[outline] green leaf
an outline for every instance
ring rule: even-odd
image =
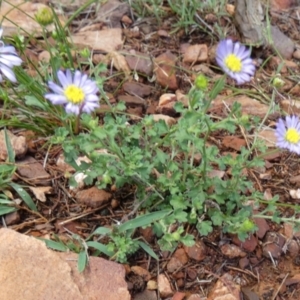
[[[225,85],[225,77],[223,76],[218,80],[217,80],[212,89],[209,95],[209,98],[212,100],[214,100],[217,96],[223,89]]]
[[[137,228],[145,226],[147,226],[152,223],[163,218],[172,212],[169,210],[162,210],[164,211],[159,211],[136,217],[136,218],[126,222],[118,227],[118,230],[120,233],[128,230]]]
[[[103,253],[109,257],[111,257],[114,253],[114,252],[109,250],[107,246],[107,245],[102,244],[98,242],[92,241],[88,241],[90,242],[86,242],[86,245],[89,247],[95,248],[96,249]]]
[[[198,222],[197,226],[196,224],[197,229],[201,235],[207,236],[211,231],[212,233],[213,227],[212,229],[211,221],[200,221],[202,222]]]
[[[157,260],[159,260],[158,256],[155,253],[150,246],[145,243],[141,241],[138,241],[139,246],[152,257]]]
[[[40,108],[45,111],[46,109],[45,104],[40,101],[34,96],[27,95],[23,98],[25,98],[25,104],[28,106],[34,106]]]
[[[12,182],[8,184],[19,194],[19,195],[24,201],[29,208],[34,211],[37,211],[37,207],[36,206],[29,194],[19,185]]]
[[[91,234],[94,235],[105,235],[111,232],[112,230],[110,228],[104,227],[99,227]]]
[[[52,249],[55,250],[59,251],[64,252],[68,250],[68,247],[61,242],[54,241],[46,239],[40,238],[37,239],[43,240],[46,244],[47,247]]]
[[[77,265],[78,270],[80,273],[83,272],[86,266],[88,261],[87,259],[87,255],[85,251],[84,250],[80,252],[78,256],[78,260]]]
[[[5,127],[4,131],[6,147],[8,155],[9,162],[11,163],[15,163],[15,154],[9,137],[7,131]]]
[[[0,216],[3,215],[16,211],[17,209],[13,207],[5,206],[0,206]]]

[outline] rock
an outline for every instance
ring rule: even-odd
[[[244,241],[245,242],[240,241],[236,235],[233,237],[232,242],[236,245],[240,247],[246,251],[251,252],[253,252],[257,246],[258,244],[257,238],[252,234]]]
[[[165,298],[169,297],[173,295],[173,292],[170,284],[167,278],[164,274],[159,274],[158,277],[158,290],[161,297],[161,298]]]
[[[284,234],[287,239],[292,239],[294,235],[294,231],[293,226],[294,228],[293,224],[289,223],[286,223],[286,221],[283,225],[284,230]]]
[[[128,52],[124,53],[125,57],[126,60],[131,70],[139,74],[146,76],[152,76],[153,72],[153,65],[152,61],[149,56],[144,54],[144,53],[134,51],[136,50],[131,50],[128,54]]]
[[[204,260],[206,256],[206,247],[202,240],[200,240],[196,242],[195,245],[194,245],[190,247],[184,246],[184,249],[187,254],[189,258],[193,259],[199,262],[200,261]]]
[[[178,114],[177,113],[174,108],[175,103],[176,105],[177,99],[177,98],[175,94],[170,93],[166,93],[162,95],[161,94],[158,105],[156,109],[156,112],[160,114],[167,115],[173,117],[174,117]]]
[[[183,248],[179,248],[174,252],[173,257],[179,260],[182,264],[183,265],[187,264],[189,260],[189,259],[184,249]]]
[[[148,96],[151,94],[152,90],[151,86],[147,85],[137,82],[132,81],[128,81],[123,84],[123,87],[124,91],[134,96],[142,97]]]
[[[150,290],[157,290],[158,286],[157,287],[157,282],[153,280],[149,280],[147,283],[147,289]]]
[[[113,195],[109,193],[104,190],[101,190],[94,186],[88,189],[77,192],[76,196],[75,197],[77,201],[90,207],[95,208],[101,207],[104,204],[109,202]]]
[[[192,281],[196,279],[198,275],[197,270],[196,270],[193,268],[187,268],[186,271],[188,278]]]
[[[253,218],[254,223],[257,225],[258,229],[256,232],[256,234],[259,239],[263,239],[264,235],[265,237],[266,232],[270,230],[270,228],[266,220],[262,218]]]
[[[150,291],[146,289],[142,292],[137,294],[133,297],[133,300],[156,300],[158,299],[155,291]]]
[[[242,257],[246,256],[246,253],[239,248],[238,246],[231,244],[225,244],[221,246],[220,249],[223,255],[224,255],[231,259],[234,258],[238,257]]]
[[[20,213],[17,211],[10,213],[5,215],[4,220],[5,220],[5,224],[8,226],[16,224],[20,221]]]
[[[297,60],[300,60],[300,49],[296,49],[293,54],[293,58]]]
[[[245,269],[249,264],[249,259],[246,257],[244,257],[240,259],[239,262],[239,266],[241,269]]]
[[[28,156],[23,159],[18,161],[17,173],[22,177],[26,179],[26,181],[31,183],[33,185],[42,185],[44,186],[51,185],[50,174],[47,173],[43,167],[43,165],[33,158]]]
[[[143,280],[147,282],[148,281],[151,279],[151,275],[149,271],[139,266],[132,266],[131,269],[132,272],[137,275],[143,278]]]
[[[168,272],[173,273],[179,270],[183,265],[180,260],[175,257],[172,257],[169,262],[168,261],[167,268]]]
[[[222,142],[223,145],[227,148],[233,149],[240,152],[242,147],[246,147],[246,141],[243,139],[239,138],[235,136],[224,136]]]
[[[155,65],[154,72],[156,76],[157,81],[163,88],[167,88],[173,90],[177,90],[178,88],[177,80],[176,75],[176,56],[174,55],[169,51],[168,51],[164,53],[155,58]]]
[[[132,107],[140,106],[145,107],[146,103],[146,101],[138,97],[130,95],[119,95],[118,97],[118,101],[123,101],[128,106],[134,106]]]
[[[97,11],[97,21],[106,24],[108,27],[113,28],[122,28],[121,20],[122,20],[125,15],[130,16],[130,8],[129,4],[125,2],[121,2],[117,0],[108,0],[101,5]]]
[[[299,248],[300,250],[299,244],[294,240],[290,240],[289,242],[288,240],[287,248],[288,254],[293,258],[297,257],[299,253]]]
[[[7,134],[13,149],[16,157],[21,157],[25,155],[27,151],[27,145],[25,137],[21,136],[17,136],[12,133],[8,130],[7,129]],[[0,134],[0,161],[5,161],[8,157],[6,144],[5,139],[5,131],[1,129]]]
[[[208,57],[208,49],[206,44],[197,44],[193,45],[190,45],[186,50],[183,57],[183,62],[193,64],[199,62],[203,62],[207,61]]]
[[[1,27],[3,28],[5,36],[13,36],[19,34],[20,32],[19,28],[22,28],[22,34],[26,36],[34,37],[38,37],[42,36],[42,26],[35,20],[35,16],[39,9],[48,8],[50,7],[42,3],[25,2],[21,0],[15,0],[12,2],[6,1],[2,3],[1,2],[0,18],[2,21]],[[55,24],[51,24],[47,26],[47,31],[51,32],[55,30]],[[58,16],[61,22],[62,26],[64,26],[64,21],[62,17]]]
[[[277,259],[281,256],[283,247],[284,245],[286,240],[285,239],[282,235],[275,232],[268,232],[265,237],[263,245],[263,254],[265,257],[270,259],[270,257],[271,255],[273,259]]]
[[[198,294],[194,294],[190,295],[187,299],[188,300],[203,300],[203,298]]]
[[[23,299],[21,300],[44,299],[51,299],[78,300],[83,299],[129,300],[130,296],[127,290],[127,285],[124,279],[125,271],[122,265],[96,257],[90,257],[89,266],[84,272],[80,273],[77,270],[77,261],[78,255],[73,253],[58,253],[46,248],[45,243],[34,238],[21,234],[9,229],[2,228],[0,231],[0,263],[1,267],[0,278],[0,294],[2,299],[8,300]]]
[[[186,294],[182,292],[180,292],[176,291],[171,300],[183,300],[185,298]]]
[[[176,119],[172,117],[166,115],[160,114],[153,114],[152,116],[154,121],[157,121],[162,120],[166,122],[166,124],[170,126],[176,123]]]
[[[93,49],[93,51],[99,51],[103,52],[108,53],[119,50],[123,46],[122,32],[122,28],[107,28],[109,29],[90,31],[79,32],[72,35],[69,40],[76,46],[80,48],[88,47],[89,49]]]
[[[207,298],[207,300],[239,300],[241,299],[240,294],[240,286],[239,286],[233,282],[233,278],[232,277],[229,273],[225,273],[217,282],[210,293],[209,294]]]
[[[279,28],[275,26],[271,26],[271,33],[273,44],[270,45],[275,49],[276,53],[278,51],[282,57],[288,60],[291,59],[295,49],[295,45],[293,41],[282,32],[281,32]]]

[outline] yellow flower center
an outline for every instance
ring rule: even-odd
[[[70,85],[64,89],[64,94],[69,102],[72,102],[73,104],[77,104],[81,103],[84,99],[85,98],[85,94],[84,94],[83,90],[75,85]]]
[[[300,135],[296,129],[294,128],[289,128],[286,132],[285,137],[286,141],[290,142],[288,143],[297,144],[300,140]]]
[[[240,72],[242,69],[242,63],[240,58],[233,54],[229,54],[225,59],[225,64],[230,71],[235,72]]]

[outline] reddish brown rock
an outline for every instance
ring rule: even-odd
[[[258,242],[257,238],[253,235],[252,234],[243,242],[236,236],[233,237],[232,242],[236,245],[240,247],[244,250],[250,252],[254,251],[258,244]]]
[[[27,151],[27,145],[25,137],[21,136],[17,136],[7,130],[7,134],[14,152],[17,157],[21,157],[25,155]],[[4,161],[8,157],[6,144],[5,139],[5,131],[1,129],[0,134],[0,160]]]
[[[162,298],[166,298],[172,296],[173,294],[173,292],[170,284],[167,278],[164,274],[159,274],[158,277],[158,290]]]
[[[169,262],[168,261],[167,268],[168,272],[172,273],[178,271],[181,267],[182,269],[183,264],[180,261],[180,260],[175,257],[172,257]]]
[[[184,249],[183,248],[179,248],[174,252],[173,257],[177,258],[182,264],[183,265],[185,265],[188,261],[189,259]]]
[[[94,186],[88,189],[77,192],[76,196],[76,200],[82,204],[84,204],[90,207],[95,208],[102,206],[104,204],[109,202],[113,195],[109,193],[104,190],[101,190]]]
[[[203,62],[207,61],[208,57],[208,48],[206,44],[197,44],[193,45],[189,45],[185,51],[183,58],[183,62],[186,63],[190,63]]]
[[[178,88],[177,80],[176,75],[176,56],[174,55],[169,51],[168,51],[155,58],[155,63],[154,72],[156,76],[157,81],[162,87],[167,88],[173,90],[177,90]]]
[[[245,257],[246,255],[247,254],[238,247],[238,246],[231,244],[225,244],[221,246],[220,249],[223,255],[224,255],[231,259],[233,258],[240,257]]]
[[[298,242],[297,242],[294,240],[290,240],[287,245],[288,254],[293,258],[297,257],[299,254],[300,247],[299,246]]]
[[[79,273],[77,269],[77,263],[78,255],[73,253],[60,253],[47,249],[45,243],[34,238],[23,235],[8,229],[2,228],[0,231],[0,260],[1,269],[0,276],[0,294],[2,299],[8,300],[23,299],[21,300],[44,299],[50,299],[79,300],[90,299],[99,300],[103,299],[110,300],[129,300],[130,296],[127,289],[127,285],[124,279],[125,275],[125,271],[122,265],[96,257],[90,257],[89,266],[84,272]]]
[[[270,228],[266,220],[262,218],[253,218],[253,220],[257,226],[258,228],[258,230],[256,232],[257,237],[260,239],[261,239],[265,236],[266,232],[270,230]]]
[[[179,292],[177,291],[173,296],[171,300],[183,300],[185,297],[185,293],[181,292]]]
[[[149,271],[139,266],[133,266],[132,265],[131,270],[134,274],[138,275],[143,278],[143,280],[147,282],[148,281],[151,279],[151,275]]]
[[[233,282],[233,278],[229,273],[225,273],[217,282],[209,294],[207,298],[207,300],[226,299],[231,300],[239,300],[241,299],[240,294],[240,286],[239,286]]]
[[[285,243],[286,240],[285,240],[284,236],[275,232],[268,232],[265,237],[263,245],[263,255],[268,258],[270,258],[271,255],[273,257],[271,258],[277,259],[281,256],[283,247]]]
[[[20,213],[17,211],[10,213],[5,215],[4,220],[5,218],[5,224],[8,226],[13,225],[19,222],[20,220]]]
[[[188,257],[197,261],[201,261],[205,259],[206,255],[206,247],[202,240],[200,240],[196,242],[195,245],[194,245],[190,247],[184,246],[184,249],[188,256]]]
[[[240,259],[239,262],[239,266],[241,269],[245,269],[249,264],[249,259],[246,257],[244,257]]]

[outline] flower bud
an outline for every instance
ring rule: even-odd
[[[205,76],[201,74],[200,76],[199,74],[195,80],[195,83],[194,83],[197,89],[202,90],[206,90],[207,86],[208,86],[208,82],[206,77]]]
[[[48,7],[42,7],[41,9],[40,7],[35,15],[35,18],[38,23],[43,26],[46,26],[54,22],[52,21],[54,20],[52,10]]]

